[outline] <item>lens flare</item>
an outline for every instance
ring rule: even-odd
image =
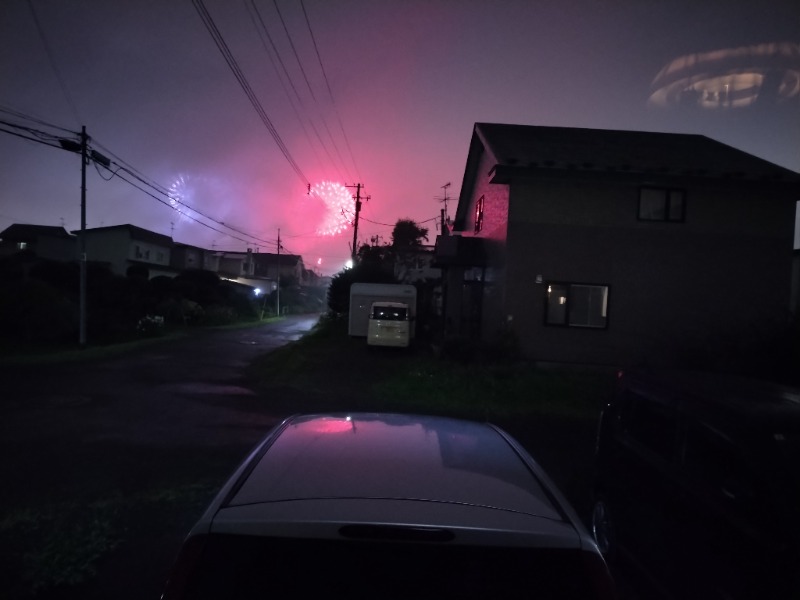
[[[328,181],[323,181],[314,185],[309,191],[310,195],[322,201],[325,207],[325,214],[322,222],[317,230],[317,234],[335,236],[347,230],[350,225],[353,201],[350,193],[344,185]]]

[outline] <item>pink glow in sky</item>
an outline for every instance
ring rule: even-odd
[[[378,235],[387,242],[396,220],[410,217],[436,234],[443,185],[451,181],[449,214],[454,214],[474,122],[485,122],[699,133],[800,172],[800,105],[797,98],[755,103],[739,109],[704,110],[650,102],[653,83],[664,68],[683,57],[772,44],[800,44],[800,14],[796,0],[641,2],[491,0],[302,0],[277,0],[280,16],[271,0],[203,1],[283,146],[283,150],[234,76],[190,0],[5,0],[0,15],[0,109],[10,109],[75,132],[84,124],[98,150],[128,164],[166,190],[177,183],[189,206],[250,236],[246,240],[218,225],[204,226],[103,171],[88,170],[88,227],[129,223],[172,236],[176,241],[216,249],[276,251],[278,231],[285,251],[303,255],[306,265],[326,274],[336,273],[350,256],[351,235],[331,235],[335,208],[307,188],[324,181],[365,185],[358,239],[363,243]],[[79,227],[80,160],[73,154],[0,132],[0,231],[14,222]],[[348,202],[342,195],[337,220]],[[722,72],[708,81],[726,81]],[[29,6],[33,5],[44,39]],[[768,74],[773,65],[758,64]]]

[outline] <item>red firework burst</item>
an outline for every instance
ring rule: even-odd
[[[316,231],[322,235],[336,235],[345,231],[351,224],[352,205],[353,201],[350,193],[344,185],[328,181],[316,183],[310,190],[311,195],[321,200],[326,207],[326,211],[322,222]]]

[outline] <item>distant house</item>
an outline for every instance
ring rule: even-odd
[[[199,247],[181,243],[174,243],[170,255],[170,266],[178,271],[198,269],[202,269],[206,266],[208,251]]]
[[[253,277],[254,271],[254,263],[252,259],[253,253],[249,250],[245,252],[231,251],[210,251],[205,254],[204,269],[212,271],[227,279],[236,280]]]
[[[292,254],[260,253],[252,253],[254,264],[254,275],[257,277],[266,278],[277,281],[279,277],[292,281],[296,284],[305,284],[308,277],[308,272],[305,268],[303,260],[301,256]]]
[[[13,224],[0,233],[0,256],[8,256],[19,252],[28,251],[40,258],[63,261],[71,261],[77,258],[77,249],[76,236],[70,233],[63,227],[26,224]]]
[[[433,265],[434,261],[434,246],[428,246],[424,245],[414,249],[407,249],[394,258],[394,274],[398,281],[405,283],[413,283],[434,280],[438,280],[441,276],[441,270]]]
[[[173,242],[171,237],[132,225],[131,224],[85,229],[87,261],[106,262],[115,274],[125,276],[133,269],[145,272],[149,278],[160,275],[175,276],[176,270],[170,265]]]
[[[800,197],[800,175],[700,135],[676,134],[476,123],[473,130],[452,235],[437,238],[436,264],[444,270],[446,336],[494,340],[513,335],[526,355],[534,360],[604,364],[678,364],[754,335],[765,335],[786,325],[790,309],[792,254],[795,203]]]

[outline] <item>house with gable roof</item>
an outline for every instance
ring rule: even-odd
[[[173,244],[171,237],[129,224],[87,228],[84,233],[85,237],[87,260],[107,263],[116,275],[126,276],[131,268],[144,270],[149,278],[161,275],[173,276],[178,272],[171,265],[171,255]]]
[[[10,225],[0,233],[0,256],[8,256],[19,252],[28,251],[41,258],[68,262],[77,259],[77,245],[76,236],[70,233],[62,226],[50,226],[18,223]]]
[[[436,264],[443,269],[445,337],[453,340],[469,338],[490,341],[513,336],[526,356],[538,361],[620,365],[631,364],[684,365],[737,343],[782,330],[789,321],[795,205],[800,198],[800,174],[700,135],[478,123],[474,124],[452,235],[437,237]]]

